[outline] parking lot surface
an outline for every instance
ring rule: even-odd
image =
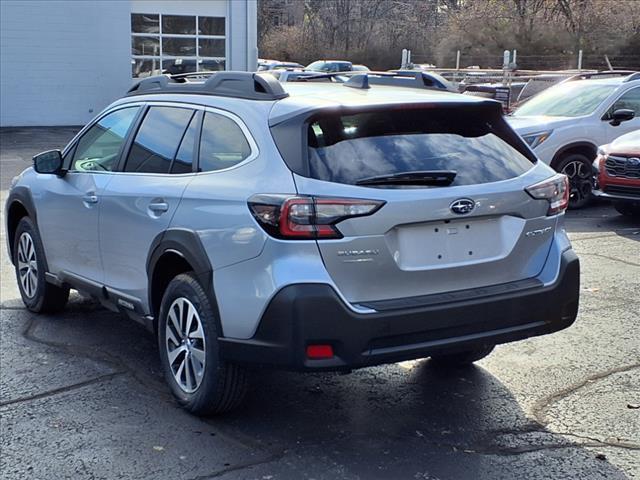
[[[202,419],[187,414],[175,404],[161,376],[154,338],[140,326],[75,293],[64,313],[53,316],[36,316],[23,309],[5,246],[4,218],[2,230],[0,350],[0,476],[4,479],[273,479],[562,479],[611,479],[640,478],[640,328],[640,224],[620,216],[608,204],[598,204],[567,215],[566,226],[582,265],[581,305],[577,323],[563,332],[497,347],[493,354],[473,367],[451,371],[438,370],[426,360],[358,370],[350,374],[302,374],[256,370],[251,374],[251,389],[244,407],[225,417]],[[64,145],[78,129],[0,129],[1,200],[4,205],[11,178],[29,165],[33,153]]]

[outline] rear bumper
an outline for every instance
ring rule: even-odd
[[[317,284],[299,284],[287,286],[278,292],[267,307],[253,338],[246,340],[220,338],[221,355],[225,360],[297,370],[342,370],[427,357],[438,352],[462,350],[484,345],[504,343],[554,332],[570,326],[576,320],[579,297],[579,261],[572,249],[562,254],[559,274],[554,284],[465,300],[365,314],[358,314],[348,308],[329,285]],[[310,344],[331,344],[335,355],[332,359],[312,360],[306,357],[306,347]]]

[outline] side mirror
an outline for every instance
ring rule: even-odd
[[[34,168],[37,173],[46,174],[55,174],[61,176],[66,173],[63,169],[63,159],[60,150],[51,150],[35,155],[33,158]]]
[[[634,110],[626,109],[616,109],[610,116],[610,125],[617,126],[621,124],[622,122],[630,120],[634,118],[635,114]]]

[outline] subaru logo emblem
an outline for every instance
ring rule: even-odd
[[[637,158],[633,157],[628,159],[628,165],[634,167],[639,166],[640,164],[640,158]]]
[[[474,209],[476,204],[473,200],[467,198],[463,198],[455,201],[450,205],[450,209],[453,213],[457,214],[462,215],[470,213]]]

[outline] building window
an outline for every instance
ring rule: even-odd
[[[131,17],[132,78],[141,78],[165,73],[174,74],[202,71],[216,71],[225,69],[226,43],[225,18],[188,15],[172,15],[133,13]]]

